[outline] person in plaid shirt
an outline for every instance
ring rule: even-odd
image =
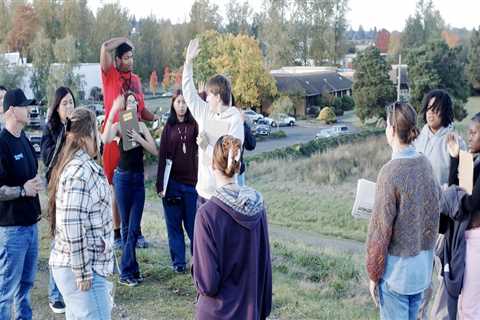
[[[55,244],[51,252],[49,261],[55,281],[66,303],[66,319],[111,319],[111,310],[114,302],[111,294],[112,283],[106,279],[112,274],[114,265],[112,216],[111,207],[111,192],[102,168],[96,162],[99,143],[94,113],[84,108],[77,108],[66,122],[66,141],[61,149],[58,161],[53,170],[49,186],[49,213],[52,234],[55,238]]]

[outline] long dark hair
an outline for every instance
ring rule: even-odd
[[[171,105],[169,119],[168,117],[167,123],[171,125],[174,125],[178,123],[178,120],[177,115],[174,108],[174,103],[176,99],[180,96],[183,96],[183,93],[181,89],[177,89],[174,94],[171,101]],[[184,120],[184,123],[192,123],[195,121],[187,105],[187,109]]]
[[[423,100],[421,114],[422,114],[424,123],[427,123],[426,114],[429,108],[430,99],[435,98],[434,104],[430,107],[434,111],[439,113],[441,119],[441,123],[442,127],[447,127],[454,121],[454,117],[453,104],[451,97],[447,91],[440,89],[434,89],[427,93],[427,94]]]
[[[58,159],[53,168],[51,178],[48,187],[48,214],[50,221],[50,231],[52,236],[54,236],[56,223],[56,196],[61,175],[63,172],[65,167],[73,158],[76,152],[82,149],[86,151],[88,149],[86,143],[85,138],[95,138],[97,135],[97,127],[95,114],[92,111],[85,108],[77,108],[67,121],[65,135],[66,135],[64,143],[60,148]]]
[[[71,94],[74,103],[74,107],[76,107],[76,103],[74,95],[70,88],[61,86],[55,92],[55,96],[53,102],[49,108],[49,113],[48,124],[52,131],[56,132],[60,130],[62,124],[58,110],[61,101],[66,95]]]

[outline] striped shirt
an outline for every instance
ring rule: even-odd
[[[60,177],[56,197],[56,217],[55,244],[50,255],[49,265],[53,267],[70,267],[78,280],[88,280],[93,278],[93,272],[103,276],[109,276],[113,271],[114,262],[113,253],[113,238],[111,200],[111,194],[108,183],[103,173],[103,169],[84,151],[80,149],[66,166]]]

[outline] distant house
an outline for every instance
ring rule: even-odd
[[[329,94],[333,96],[339,97],[352,94],[352,81],[338,73],[334,67],[287,67],[277,70],[272,70],[271,74],[274,78],[276,82],[278,91],[294,98],[295,108],[295,115],[300,116],[306,115],[307,108],[317,105],[318,107],[319,98],[323,95]]]

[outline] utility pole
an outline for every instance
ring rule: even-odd
[[[401,85],[401,53],[399,56],[399,60],[397,70],[398,74],[397,87],[397,101],[401,101],[400,93]]]

